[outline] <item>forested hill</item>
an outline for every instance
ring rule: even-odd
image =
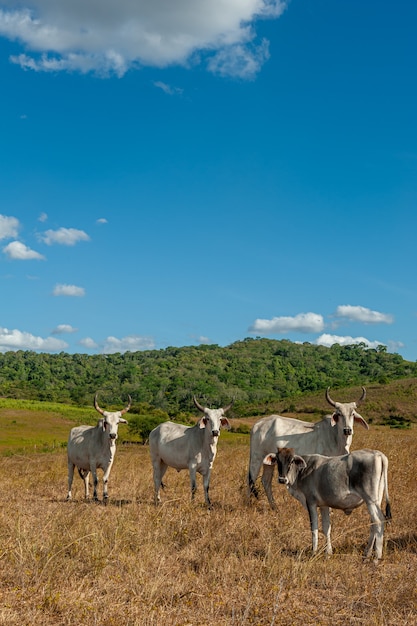
[[[376,350],[360,345],[323,347],[310,344],[296,344],[286,340],[246,339],[225,347],[207,345],[105,355],[66,354],[48,354],[29,351],[6,352],[0,355],[0,397],[43,400],[89,405],[95,392],[100,389],[104,403],[123,403],[129,393],[136,403],[148,403],[164,410],[172,416],[190,412],[192,395],[197,395],[202,401],[213,405],[227,402],[234,397],[243,414],[246,408],[300,395],[305,392],[323,390],[328,386],[334,388],[368,384],[372,382],[384,383],[397,379],[417,376],[417,364],[406,361],[399,355],[388,353],[382,346]]]

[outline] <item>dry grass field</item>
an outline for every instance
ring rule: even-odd
[[[322,553],[312,558],[310,551],[310,533],[307,512],[275,481],[274,488],[280,511],[271,513],[264,496],[250,507],[245,500],[249,437],[222,432],[212,475],[211,492],[213,511],[205,509],[201,477],[195,503],[190,503],[188,474],[168,469],[162,506],[154,507],[152,476],[148,446],[119,444],[109,485],[110,503],[106,506],[83,501],[83,482],[75,476],[72,502],[66,502],[66,450],[0,457],[0,624],[7,626],[128,626],[319,625],[415,625],[417,621],[417,426],[405,431],[374,425],[368,432],[357,428],[353,448],[369,447],[383,450],[390,459],[389,476],[393,521],[386,529],[384,560],[378,565],[362,561],[362,553],[369,534],[369,517],[364,506],[348,517],[339,511],[332,513],[334,555],[329,559]]]

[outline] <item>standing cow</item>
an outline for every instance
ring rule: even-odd
[[[385,519],[391,519],[391,511],[388,490],[388,458],[379,450],[359,450],[349,454],[337,457],[329,457],[317,454],[300,456],[295,454],[293,449],[278,448],[277,454],[268,454],[264,461],[267,466],[276,463],[278,467],[278,482],[286,485],[291,495],[297,499],[308,510],[312,534],[312,549],[314,554],[318,547],[318,508],[320,508],[322,521],[322,531],[326,538],[326,553],[332,555],[330,513],[330,508],[341,509],[348,515],[356,508],[366,503],[371,521],[370,537],[364,553],[365,558],[369,557],[374,547],[377,562],[382,556]],[[386,510],[385,517],[380,505],[385,494]]]
[[[199,420],[197,424],[191,427],[171,422],[164,422],[152,430],[149,437],[150,452],[153,469],[153,476],[155,492],[155,504],[160,503],[160,489],[163,485],[162,480],[168,467],[174,468],[178,471],[185,469],[189,470],[191,489],[191,498],[193,499],[197,488],[196,481],[197,472],[203,476],[204,491],[206,504],[210,508],[209,488],[210,476],[217,450],[217,444],[221,426],[230,428],[229,420],[224,416],[234,402],[223,408],[213,409],[202,406],[194,396],[193,400],[196,407],[203,413],[203,417]]]
[[[121,417],[130,409],[132,400],[130,396],[128,405],[121,411],[109,412],[100,408],[97,402],[97,392],[94,399],[94,407],[102,416],[95,427],[85,425],[72,428],[69,436],[67,449],[68,461],[68,491],[67,500],[70,500],[72,496],[71,492],[74,470],[77,466],[80,477],[84,480],[86,499],[89,495],[89,473],[92,472],[94,488],[93,498],[97,502],[97,487],[98,483],[97,468],[103,469],[103,498],[106,502],[108,495],[108,481],[116,451],[116,441],[118,434],[118,427],[120,423],[127,424],[127,420]]]
[[[368,430],[368,425],[362,416],[356,411],[357,406],[366,398],[366,390],[362,386],[362,394],[357,402],[345,403],[335,402],[330,396],[328,387],[325,395],[326,399],[334,409],[333,414],[315,423],[311,423],[295,419],[273,415],[260,419],[252,428],[250,438],[250,458],[248,476],[248,495],[259,496],[255,484],[266,455],[273,452],[279,447],[289,447],[294,449],[297,454],[322,454],[328,456],[336,456],[348,453],[352,442],[354,422],[359,423]],[[271,508],[276,510],[276,505],[273,497],[272,488],[273,466],[264,466],[262,481]]]

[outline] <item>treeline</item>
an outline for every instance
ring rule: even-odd
[[[90,405],[95,392],[100,391],[103,404],[124,404],[129,393],[136,403],[146,404],[164,411],[173,417],[193,411],[192,398],[194,394],[203,402],[213,406],[226,403],[235,397],[235,408],[239,415],[251,414],[247,412],[272,402],[324,389],[329,385],[333,388],[367,384],[371,382],[386,383],[397,379],[417,376],[417,363],[405,361],[399,354],[388,353],[384,346],[370,350],[363,344],[346,346],[334,345],[328,348],[307,343],[297,345],[287,340],[253,339],[248,338],[225,347],[206,345],[104,355],[69,354],[62,352],[58,354],[36,353],[32,351],[7,352],[0,354],[0,396],[6,397],[58,402],[81,405]]]

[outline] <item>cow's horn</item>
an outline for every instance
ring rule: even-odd
[[[197,401],[196,396],[193,396],[193,400],[195,405],[200,411],[204,413],[205,411],[204,407]]]
[[[96,392],[94,399],[94,406],[97,411],[101,414],[104,415],[104,413],[103,409],[100,408],[97,402],[97,400],[98,392]]]
[[[329,386],[326,390],[326,392],[325,396],[328,402],[331,406],[336,407],[336,403],[331,398],[329,392],[330,387]]]
[[[235,399],[234,399],[225,407],[223,407],[223,411],[224,413],[226,412],[233,406]]]
[[[131,409],[132,400],[130,395],[128,395],[128,400],[129,400],[128,404],[121,412],[122,415],[129,411],[130,407]]]
[[[364,386],[362,386],[362,394],[360,398],[357,402],[357,404],[358,404],[364,401],[366,397],[366,390]]]

